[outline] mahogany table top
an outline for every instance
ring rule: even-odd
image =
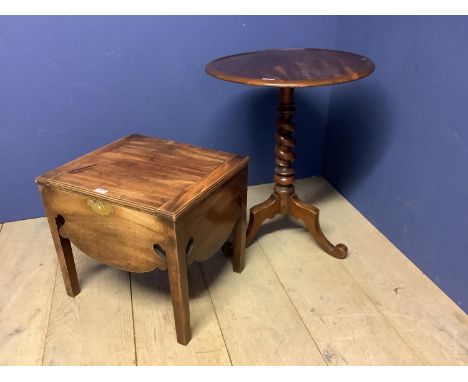
[[[247,165],[247,158],[232,154],[176,142],[133,134],[105,146],[52,170],[36,178],[37,183],[83,195],[90,196],[139,210],[165,215],[174,216],[238,171]]]
[[[375,65],[369,58],[349,52],[322,49],[303,48],[299,49],[276,49],[250,52],[223,57],[210,62],[205,68],[206,72],[212,76],[223,80],[251,85],[279,87],[306,87],[331,85],[353,81],[367,76],[374,71]]]

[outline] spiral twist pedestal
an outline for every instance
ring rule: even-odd
[[[275,153],[275,186],[269,199],[251,208],[246,241],[247,245],[251,244],[259,228],[266,219],[270,219],[279,214],[289,215],[304,222],[311,234],[323,250],[332,256],[341,259],[347,257],[347,247],[343,244],[334,245],[324,236],[319,223],[319,208],[305,203],[295,194],[294,179],[295,172],[292,163],[295,158],[294,150],[295,142],[293,135],[296,126],[292,121],[294,110],[294,88],[280,88],[280,100],[278,108],[279,114],[277,122]]]

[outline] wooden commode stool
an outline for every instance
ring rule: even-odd
[[[245,226],[248,158],[236,155],[134,134],[116,141],[44,174],[36,178],[41,194],[68,295],[76,296],[80,290],[70,242],[95,260],[131,272],[147,272],[157,268],[168,270],[169,279],[178,343],[187,344],[191,339],[187,271],[187,266],[194,261],[204,261],[217,252],[233,232],[233,267],[235,272],[241,272],[244,266]]]

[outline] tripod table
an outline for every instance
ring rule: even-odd
[[[295,158],[294,150],[295,142],[293,135],[296,126],[292,121],[294,110],[294,88],[321,86],[350,82],[367,76],[374,71],[375,65],[371,60],[363,56],[347,52],[322,49],[304,49],[276,49],[251,52],[223,57],[210,62],[205,69],[208,74],[222,80],[250,85],[276,87],[280,89],[279,113],[276,129],[275,162],[275,184],[271,196],[263,202],[251,208],[246,241],[249,246],[263,222],[274,217],[278,214],[289,215],[302,220],[321,248],[330,255],[337,258],[346,258],[348,249],[344,244],[333,245],[325,236],[319,224],[319,208],[305,203],[295,194],[294,179],[295,172],[292,163]]]

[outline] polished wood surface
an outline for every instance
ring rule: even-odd
[[[243,53],[219,58],[206,65],[205,70],[209,75],[222,80],[250,85],[277,87],[280,88],[279,114],[276,127],[275,162],[275,184],[272,195],[265,201],[251,208],[246,241],[247,246],[251,244],[258,230],[265,220],[274,218],[278,214],[289,215],[304,222],[320,247],[331,256],[342,259],[347,256],[348,248],[343,244],[333,245],[324,235],[319,222],[319,208],[305,203],[295,194],[294,179],[295,172],[292,164],[295,159],[295,140],[293,135],[296,127],[293,122],[294,106],[294,88],[332,85],[354,81],[370,75],[375,69],[375,65],[369,58],[349,52],[321,49],[304,48],[302,49],[275,49]]]
[[[194,209],[182,217],[179,222],[178,228],[181,236],[186,243],[191,243],[187,256],[187,262],[190,264],[195,261],[205,261],[221,248],[232,232],[235,236],[233,241],[242,247],[242,242],[245,241],[245,215],[247,180],[247,169],[245,168],[235,177],[214,192]],[[236,261],[243,261],[243,251],[238,255],[242,257]],[[238,264],[234,261],[234,270],[238,271]],[[241,225],[240,229],[236,230],[236,225]],[[216,232],[216,234],[207,234],[207,232]]]
[[[181,214],[200,198],[246,165],[247,159],[237,155],[156,138],[148,137],[137,134],[132,134],[37,177],[37,182],[60,189],[89,196],[95,196],[101,200],[147,212],[174,217]]]
[[[375,65],[369,58],[349,52],[321,49],[303,48],[305,49],[276,49],[250,52],[222,57],[211,62],[205,67],[206,72],[212,76],[223,80],[251,85],[281,87],[303,87],[331,85],[353,81],[367,76],[374,71]]]
[[[187,269],[187,258],[189,242],[186,242],[181,236],[175,222],[172,222],[166,226],[166,233],[165,254],[167,257],[169,282],[175,322],[177,340],[180,344],[187,345],[191,338],[189,300],[188,280]]]
[[[204,261],[215,254],[232,234],[234,251],[233,270],[241,273],[244,262],[246,194],[247,186],[247,158],[235,155],[138,135],[130,135],[36,178],[43,201],[67,293],[71,296],[76,296],[80,290],[71,247],[71,242],[89,256],[104,264],[136,273],[148,272],[157,268],[168,271],[178,343],[186,345],[191,338],[188,298],[187,266],[195,261]]]
[[[153,245],[165,243],[164,224],[153,216],[127,208],[106,203],[105,206],[112,206],[112,214],[101,216],[87,205],[88,197],[48,187],[40,186],[40,190],[49,219],[58,231],[62,240],[70,240],[87,255],[102,263],[121,269],[133,272],[146,272],[157,268],[165,270],[167,266],[165,257],[161,257],[154,251]]]

